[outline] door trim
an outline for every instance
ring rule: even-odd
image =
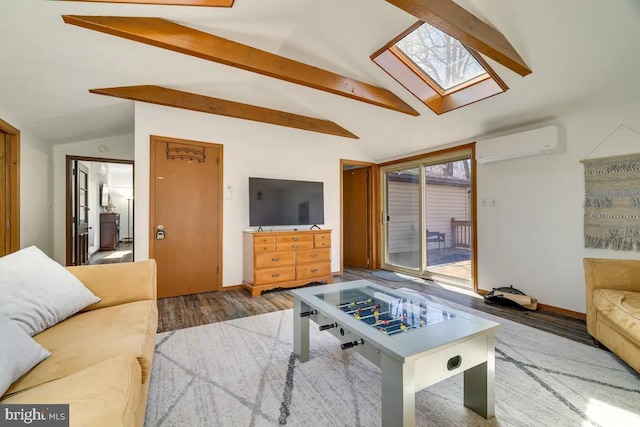
[[[344,214],[343,199],[344,195],[343,180],[343,173],[345,165],[362,166],[367,167],[369,174],[369,193],[368,197],[369,225],[367,232],[367,238],[369,242],[368,247],[369,268],[374,269],[379,269],[380,265],[378,255],[379,251],[378,249],[379,241],[378,234],[379,226],[378,226],[380,215],[378,214],[379,208],[379,193],[378,189],[379,181],[379,176],[378,167],[375,163],[344,159],[340,159],[340,274],[344,274]]]
[[[220,291],[223,286],[222,280],[223,274],[223,189],[223,177],[224,153],[222,144],[211,143],[177,138],[167,137],[155,135],[150,136],[149,184],[149,258],[154,260],[155,252],[154,238],[155,228],[155,185],[156,181],[154,177],[156,173],[155,158],[155,144],[160,141],[174,143],[180,143],[200,146],[203,147],[216,147],[220,153],[220,160],[218,174],[218,198],[217,205],[219,214],[218,221],[218,235],[216,240],[218,257],[217,261],[219,268],[217,271],[217,287],[216,291]]]
[[[377,165],[379,171],[378,176],[378,183],[379,187],[377,205],[379,212],[383,211],[383,198],[382,177],[383,173],[382,168],[391,166],[404,167],[410,167],[421,164],[427,159],[439,156],[446,155],[465,150],[470,150],[471,154],[471,184],[472,196],[471,200],[472,226],[472,241],[471,245],[472,255],[471,259],[472,263],[472,271],[471,269],[473,291],[478,294],[478,275],[477,232],[477,181],[476,142],[469,143],[411,156],[384,162]],[[384,256],[383,252],[385,249],[382,240],[382,234],[384,233],[382,221],[379,221],[379,256],[381,260]],[[415,272],[399,269],[397,270],[410,275],[415,275]],[[425,234],[425,227],[421,227],[421,232]],[[381,220],[381,214],[377,217]],[[421,236],[423,241],[425,236]]]
[[[9,136],[9,147],[8,154],[5,165],[7,172],[8,184],[6,190],[9,194],[9,202],[7,208],[7,217],[10,221],[9,231],[11,236],[9,242],[7,254],[20,250],[20,131],[6,122],[0,119],[0,130]]]
[[[108,163],[128,164],[132,164],[133,187],[135,195],[135,160],[114,159],[93,157],[70,155],[66,155],[66,166],[65,170],[66,176],[66,196],[65,203],[66,207],[65,220],[66,225],[65,238],[66,241],[65,262],[66,267],[71,265],[73,247],[72,242],[73,238],[72,233],[72,214],[73,210],[71,190],[72,186],[71,182],[72,178],[71,171],[73,161],[80,161]],[[135,224],[131,224],[132,232],[135,238]],[[135,217],[135,203],[132,209],[132,217]],[[135,244],[132,255],[135,261]]]

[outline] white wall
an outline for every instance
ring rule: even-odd
[[[340,158],[366,161],[371,160],[363,152],[363,141],[349,139],[235,119],[140,103],[136,103],[135,118],[135,189],[136,211],[135,225],[136,233],[135,248],[136,260],[148,258],[149,250],[149,172],[150,134],[222,144],[224,148],[224,186],[232,186],[232,199],[223,201],[223,286],[242,284],[243,231],[249,227],[249,209],[248,176],[324,182],[325,224],[323,228],[332,228],[332,271],[340,271]]]
[[[71,155],[102,158],[132,160],[134,156],[133,135],[129,134],[81,142],[55,145],[53,149],[53,239],[53,255],[55,260],[63,264],[65,263],[66,247],[66,181],[65,177],[66,169],[66,156]],[[98,149],[102,145],[108,146],[108,152],[103,152]]]
[[[477,164],[478,198],[495,198],[496,207],[478,207],[478,284],[481,289],[489,290],[493,287],[512,285],[538,299],[542,303],[585,313],[584,275],[582,261],[583,257],[640,259],[640,252],[585,249],[583,236],[584,168],[580,162],[621,123],[640,131],[640,103],[611,106],[562,117],[545,124],[559,124],[566,128],[567,152],[487,164]],[[640,152],[640,137],[630,132],[621,132],[595,151],[589,158]]]
[[[52,200],[51,193],[53,188],[51,183],[52,165],[52,150],[50,145],[33,134],[21,130],[20,177],[20,244],[23,248],[33,245],[37,246],[49,256],[53,256],[53,241],[51,216],[52,210]]]
[[[51,219],[52,205],[51,192],[53,188],[51,181],[52,159],[52,150],[51,145],[27,130],[9,114],[0,108],[0,117],[5,121],[20,131],[20,244],[21,248],[35,245],[51,257],[53,253],[52,246],[52,223]]]

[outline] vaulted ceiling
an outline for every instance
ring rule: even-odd
[[[437,116],[371,61],[370,55],[414,23],[416,18],[384,0],[236,0],[232,8],[222,8],[70,2],[49,0],[0,1],[0,113],[9,114],[22,125],[51,143],[63,143],[133,132],[133,102],[89,93],[90,89],[151,84],[333,122],[360,137],[359,141],[343,138],[345,143],[364,144],[374,158],[381,159],[400,154],[405,154],[604,104],[639,99],[640,87],[635,81],[640,72],[640,4],[635,0],[604,2],[600,0],[460,0],[456,2],[503,33],[534,73],[524,77],[484,57],[511,89],[504,94]],[[194,57],[65,24],[60,15],[158,17],[299,61],[389,90],[421,114],[413,116]]]

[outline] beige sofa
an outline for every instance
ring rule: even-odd
[[[39,404],[70,403],[70,426],[143,426],[158,322],[156,295],[156,265],[154,260],[140,262],[76,267],[67,268],[95,294],[101,298],[100,302],[65,320],[35,336],[35,340],[53,354],[15,382],[0,399],[0,403],[13,404]]]
[[[640,260],[621,260],[585,258],[584,263],[586,286],[587,325],[588,333],[637,371],[640,372]]]

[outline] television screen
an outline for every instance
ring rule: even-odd
[[[324,224],[323,182],[316,182],[255,178],[249,177],[250,208],[250,226],[272,226],[309,225]]]

